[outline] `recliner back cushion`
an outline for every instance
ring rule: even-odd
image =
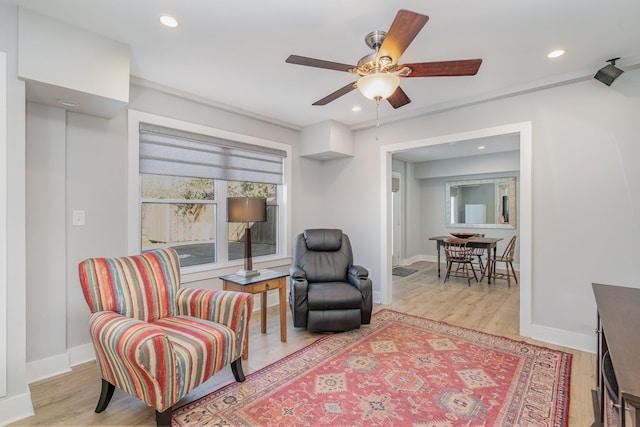
[[[91,258],[80,263],[79,268],[80,280],[84,296],[92,312],[103,311],[113,311],[125,316],[149,322],[169,316],[173,316],[176,312],[176,293],[179,287],[179,261],[177,253],[172,249],[159,249],[135,256],[114,258]]]
[[[352,265],[353,259],[349,238],[339,230],[332,230],[320,229],[318,230],[308,230],[297,236],[294,246],[294,265],[305,271],[307,279],[310,283],[317,282],[324,282],[347,281],[348,268]]]
[[[307,248],[312,251],[339,251],[342,245],[342,238],[343,234],[341,230],[337,229],[310,229],[303,232]]]

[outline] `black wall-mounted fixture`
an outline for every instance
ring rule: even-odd
[[[606,61],[610,64],[602,68],[595,74],[594,78],[599,81],[609,86],[621,75],[624,71],[620,69],[615,66],[615,62],[621,58],[614,58]]]

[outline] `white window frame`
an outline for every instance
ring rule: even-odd
[[[278,186],[277,192],[278,214],[278,231],[277,254],[254,259],[254,265],[258,268],[266,268],[290,264],[291,260],[289,243],[291,234],[291,210],[290,203],[291,161],[292,149],[289,145],[274,141],[214,128],[135,110],[128,110],[128,164],[127,168],[128,176],[127,202],[128,208],[127,233],[127,249],[129,254],[139,254],[141,250],[140,233],[141,228],[140,220],[139,130],[139,126],[141,122],[214,137],[282,150],[288,155],[283,159],[283,184]],[[188,282],[208,279],[235,272],[244,263],[242,259],[181,268],[181,277],[183,282]],[[222,238],[227,235],[226,222],[218,220],[217,225],[218,236]],[[224,215],[222,211],[217,215]]]

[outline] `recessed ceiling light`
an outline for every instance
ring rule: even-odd
[[[483,150],[487,147],[483,146],[478,146],[478,148],[477,146],[478,150]]]
[[[79,105],[80,104],[76,102],[71,100],[65,99],[57,99],[57,101],[56,102],[61,105],[67,107],[78,107]]]
[[[361,106],[357,105],[355,106],[353,106],[351,110],[354,112],[360,112],[362,110]]]
[[[178,27],[179,23],[176,19],[169,15],[162,15],[160,18],[160,22],[165,26],[170,28],[174,28]]]
[[[560,49],[550,52],[547,56],[547,58],[551,58],[550,59],[559,57],[563,55],[564,55],[565,51],[561,49]]]

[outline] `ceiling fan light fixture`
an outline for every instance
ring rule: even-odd
[[[392,95],[398,87],[400,83],[399,77],[393,74],[385,73],[374,73],[362,77],[357,81],[357,86],[361,93],[366,97],[373,100],[378,100],[385,99]]]

